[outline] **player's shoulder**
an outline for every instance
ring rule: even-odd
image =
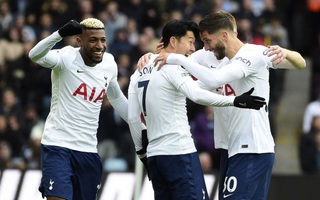
[[[210,53],[210,51],[206,51],[203,47],[202,49],[200,49],[194,52],[189,56],[192,57],[199,57],[200,56],[201,57]]]
[[[265,64],[269,65],[270,61],[270,59],[267,55],[267,50],[268,48],[266,46],[253,44],[245,44],[238,52],[233,59],[234,60],[236,60],[249,67],[250,66],[265,66]]]
[[[140,77],[141,77],[151,74],[155,67],[156,67],[154,63],[155,58],[159,55],[157,54],[155,54],[151,56],[147,64],[142,67],[138,72]]]
[[[215,56],[213,52],[204,49],[204,48],[196,51],[189,56],[189,60],[190,59],[195,62],[203,66],[210,68],[217,68],[219,66],[220,62]]]
[[[69,45],[67,46],[66,46],[60,49],[61,53],[62,52],[70,53],[75,52],[79,50],[79,47],[74,47]]]
[[[163,77],[165,77],[171,80],[171,79],[175,79],[179,77],[189,77],[190,75],[190,74],[184,67],[180,65],[170,64],[165,64],[160,70],[161,73]]]
[[[67,67],[71,65],[71,63],[75,62],[76,60],[76,63],[78,58],[79,60],[78,52],[79,48],[74,47],[69,45],[70,46],[66,46],[60,49],[54,49],[51,51],[56,51],[58,53],[59,59],[65,64],[61,66],[63,66]]]
[[[183,66],[174,64],[166,64],[160,69],[167,73],[171,73],[182,72],[187,72],[187,71]]]
[[[159,72],[171,73],[171,72],[175,71],[180,68],[181,70],[181,66],[180,65],[172,64],[164,64],[166,65],[162,66],[160,70],[159,69],[160,64],[159,62],[156,66],[154,62],[154,61],[158,55],[159,54],[156,54],[151,56],[148,62],[145,66],[141,68],[140,72],[140,76],[142,76],[142,77],[147,75]]]
[[[136,71],[130,76],[130,84],[132,84],[136,83],[141,75],[141,72],[137,71],[139,70],[134,70]]]
[[[255,60],[265,60],[267,57],[267,52],[268,48],[266,46],[253,44],[245,44],[238,52],[236,55],[237,59],[242,59],[254,61]]]
[[[111,61],[115,61],[114,57],[111,53],[105,52],[104,53],[103,59],[107,59]]]
[[[111,67],[112,69],[117,71],[117,64],[113,55],[107,52],[104,52],[103,59],[101,63],[99,64],[104,64],[102,65],[110,69]]]
[[[249,52],[255,54],[266,55],[267,53],[268,47],[264,46],[265,45],[251,44],[245,44],[243,47],[243,49],[247,52]]]
[[[59,51],[59,54],[70,59],[75,58],[76,56],[76,54],[79,49],[79,48],[68,45],[69,46],[66,46],[56,51]]]

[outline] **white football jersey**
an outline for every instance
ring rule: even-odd
[[[268,115],[268,107],[265,106],[259,110],[249,109],[244,109],[233,107],[229,115],[227,125],[228,123],[229,142],[228,149],[229,157],[239,153],[274,153],[274,141],[271,133]],[[245,44],[230,61],[230,67],[240,67],[243,71],[245,76],[241,79],[235,80],[229,83],[231,88],[234,92],[234,95],[240,95],[253,87],[255,88],[253,95],[264,97],[267,103],[269,100],[270,91],[269,82],[269,69],[273,67],[272,63],[267,55],[267,49],[265,46],[249,44]]]
[[[270,60],[273,57],[268,57],[267,52],[267,47],[259,45],[245,44],[229,62],[229,64],[225,65],[216,71],[210,70],[179,55],[175,54],[170,54],[167,59],[167,62],[173,64],[173,63],[183,65],[189,72],[209,86],[215,88],[227,84],[229,85],[225,91],[230,95],[238,96],[254,87],[255,89],[252,95],[264,97],[267,103],[269,100],[269,69],[273,68],[272,63]],[[268,108],[266,106],[258,110],[235,108],[237,107],[230,108],[230,112],[228,112],[227,120],[228,146],[229,157],[230,157],[238,153],[267,153],[274,152],[274,142],[271,134],[268,115]]]
[[[196,151],[196,149],[190,131],[190,127],[188,122],[186,106],[186,96],[197,103],[204,105],[229,106],[233,105],[234,97],[226,97],[201,89],[191,77],[189,73],[182,67],[177,65],[171,66],[165,66],[159,71],[155,68],[153,61],[156,55],[150,59],[149,64],[142,68],[141,72],[135,72],[131,77],[129,89],[129,109],[134,110],[130,107],[134,105],[131,100],[132,94],[136,94],[140,109],[145,116],[148,132],[148,138],[149,142],[147,150],[147,156],[166,155],[174,155],[191,153]],[[139,113],[132,117],[129,111],[129,126],[131,118],[135,122],[134,118],[139,118]],[[137,150],[139,149],[135,140],[135,135],[133,137]],[[131,128],[132,132],[136,131]]]
[[[215,149],[228,149],[228,141],[227,124],[226,124],[228,120],[227,118],[231,108],[229,107],[214,107],[214,143]],[[213,52],[209,51],[207,51],[204,49],[200,49],[190,55],[190,59],[191,59],[195,62],[201,65],[209,68],[213,70],[218,69],[229,61],[230,60],[226,57],[222,60],[217,60]],[[207,89],[217,94],[224,95],[224,96],[228,95],[228,85],[226,86],[224,85],[217,88],[216,89],[208,88],[203,83],[198,85],[203,86],[205,86],[203,88]]]
[[[213,69],[219,68],[220,64],[223,61],[216,59],[216,58],[213,52],[209,51],[207,51],[203,48],[204,49],[200,49],[191,54],[189,57],[190,58],[195,62],[203,66],[210,68],[215,68]],[[227,57],[226,59],[228,60]],[[225,60],[224,58],[223,60]]]
[[[86,152],[97,152],[97,136],[96,138],[100,110],[102,102],[108,87],[113,87],[118,88],[117,77],[117,66],[112,55],[104,52],[103,61],[94,67],[86,66],[80,54],[79,49],[69,46],[56,50],[51,50],[42,55],[39,52],[43,51],[43,48],[51,49],[53,45],[62,39],[56,32],[42,41],[33,48],[29,55],[32,58],[41,57],[35,61],[42,66],[52,69],[51,77],[52,81],[52,95],[50,112],[46,120],[44,131],[41,143],[47,145],[55,145]],[[55,63],[54,67],[51,63]]]

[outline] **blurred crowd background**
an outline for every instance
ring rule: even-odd
[[[119,0],[115,1],[107,0],[0,0],[0,170],[8,168],[31,169],[40,169],[40,142],[45,120],[50,108],[51,89],[50,70],[41,67],[30,61],[27,55],[30,49],[39,41],[54,32],[71,19],[79,21],[89,17],[95,17],[104,22],[107,36],[108,52],[114,55],[119,70],[118,81],[126,96],[130,76],[135,69],[138,58],[148,52],[155,52],[160,36],[163,24],[172,19],[187,19],[198,23],[206,14],[222,9],[232,13],[237,20],[238,36],[243,42],[267,45],[274,44],[300,52],[303,56],[311,60],[311,79],[302,81],[310,81],[309,104],[306,108],[305,116],[299,147],[301,157],[300,162],[303,173],[316,173],[320,172],[320,50],[320,0]],[[98,149],[103,161],[105,171],[134,171],[135,151],[127,125],[112,108],[106,99],[102,106],[97,136],[99,142]],[[213,149],[213,107],[200,106],[188,101],[188,112],[191,128],[200,157],[204,171],[208,172],[219,169],[219,151]],[[283,82],[286,74],[286,70],[270,70],[270,79],[271,94],[270,103],[270,119],[273,136],[277,137],[277,124],[275,120],[275,110],[283,91]],[[67,37],[53,48],[60,48],[66,45],[76,46],[75,37]],[[202,43],[200,39],[196,43],[196,49],[202,48]]]

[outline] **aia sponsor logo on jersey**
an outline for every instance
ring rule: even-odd
[[[223,85],[225,86],[221,86],[218,88],[216,90],[217,93],[222,95],[225,96],[237,96],[234,90],[231,85],[227,84]]]
[[[83,96],[81,97],[85,100],[91,101],[95,103],[98,101],[102,101],[105,94],[105,89],[103,89],[99,92],[96,87],[93,87],[91,91],[88,90],[90,90],[88,86],[84,83],[83,83],[79,85],[79,86],[76,90],[72,95],[75,96]]]

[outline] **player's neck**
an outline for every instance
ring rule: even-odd
[[[226,56],[230,59],[232,59],[237,53],[244,45],[244,43],[240,40],[238,38],[234,39],[231,43],[230,42],[227,48],[226,47],[227,52],[226,50]]]
[[[83,60],[85,64],[86,65],[92,67],[96,66],[96,63],[90,61],[90,60],[87,56],[82,50],[83,49],[79,49],[79,51]]]
[[[176,53],[175,49],[171,48],[169,46],[161,50],[161,53]]]

